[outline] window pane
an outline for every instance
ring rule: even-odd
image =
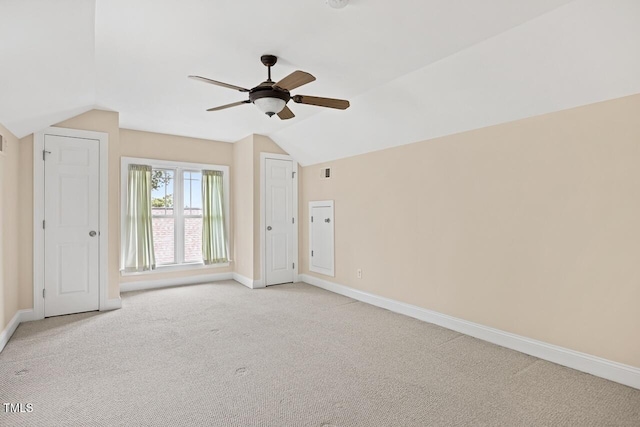
[[[152,225],[154,244],[154,249],[156,261],[156,265],[171,264],[175,263],[175,243],[175,236],[174,232],[175,228],[175,220],[171,217],[152,218]]]
[[[202,193],[201,172],[184,171],[184,176],[184,215],[202,215]]]
[[[176,173],[172,170],[162,169],[153,169],[152,174],[152,215],[162,215],[173,216],[173,211],[174,175]]]
[[[202,218],[185,218],[184,239],[184,252],[185,262],[202,262]]]

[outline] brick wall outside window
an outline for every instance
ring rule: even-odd
[[[156,261],[156,265],[171,264],[180,260],[174,260],[174,223],[175,219],[172,217],[155,217],[152,221],[154,244],[154,249]],[[202,239],[202,218],[185,218],[185,249],[184,247],[185,262],[198,262],[202,260],[202,249],[201,245]],[[163,214],[165,210],[155,208],[151,210],[153,214]]]

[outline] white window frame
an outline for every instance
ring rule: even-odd
[[[230,198],[229,187],[230,176],[228,166],[208,164],[182,162],[143,158],[121,157],[121,188],[120,192],[121,200],[121,245],[126,241],[126,231],[125,226],[126,222],[128,170],[130,164],[137,164],[148,165],[155,169],[171,169],[175,171],[174,180],[174,193],[173,197],[175,226],[174,231],[174,255],[176,261],[184,259],[184,221],[177,219],[188,217],[184,215],[182,211],[178,215],[178,207],[183,208],[183,175],[185,171],[200,172],[207,170],[221,171],[223,175],[223,183],[225,210],[225,227],[226,235],[229,236],[229,202]],[[120,272],[121,276],[141,275],[202,268],[214,268],[230,266],[230,262],[209,265],[205,265],[203,261],[195,262],[160,265],[154,270],[139,272],[124,272],[121,259]],[[227,253],[229,253],[229,241],[227,237]]]

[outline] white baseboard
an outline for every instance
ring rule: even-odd
[[[247,277],[234,272],[233,275],[233,280],[234,280],[249,288],[253,288],[253,280]]]
[[[247,277],[234,272],[233,275],[233,280],[234,280],[244,285],[251,289],[263,288],[264,286],[261,280],[254,280]]]
[[[233,280],[233,273],[229,272],[230,273],[224,273],[201,275],[185,277],[180,277],[169,279],[150,280],[121,283],[120,286],[120,292],[127,292],[162,288],[167,287],[187,285],[200,284],[211,282],[227,280]]]
[[[373,305],[431,323],[480,339],[552,362],[635,388],[640,390],[640,368],[634,367],[576,351],[521,336],[454,317],[423,308],[386,298],[314,277],[303,273],[299,279],[308,284]]]
[[[33,320],[33,309],[25,309],[17,311],[8,324],[0,334],[0,353],[4,348],[19,325],[21,323],[28,321]]]
[[[22,309],[18,311],[19,315],[20,315],[19,320],[20,323],[36,320],[34,314],[34,312],[32,308],[28,308],[30,309]]]
[[[109,311],[119,309],[122,307],[122,302],[120,297],[117,298],[109,299],[106,302],[105,306],[100,308],[100,311]]]

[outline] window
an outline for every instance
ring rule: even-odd
[[[175,264],[176,262],[176,217],[174,207],[175,170],[157,169],[153,168],[151,178],[151,201],[153,244],[156,262],[157,266]]]
[[[184,190],[183,205],[184,206],[183,219],[184,251],[184,262],[202,262],[202,173],[198,171],[183,171],[183,186]]]
[[[203,199],[202,170],[222,171],[225,220],[228,223],[228,166],[223,166],[162,161],[149,159],[122,158],[122,170],[126,171],[129,164],[146,164],[152,166],[151,193],[152,231],[156,265],[158,269],[183,268],[196,268],[204,265],[202,252],[203,226]],[[122,176],[122,200],[123,210],[126,210],[127,176]]]

